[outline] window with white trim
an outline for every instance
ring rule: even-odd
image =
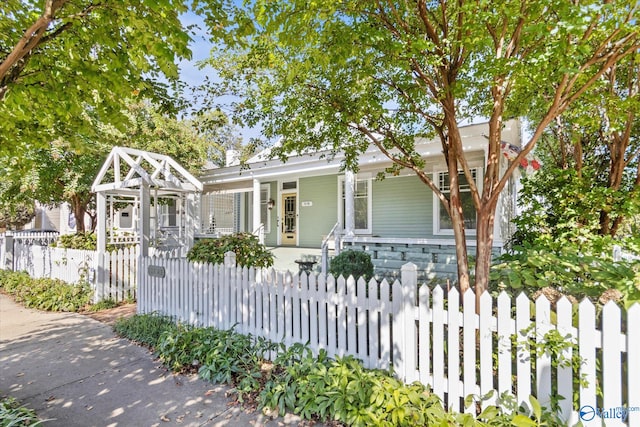
[[[464,220],[465,229],[475,233],[477,220],[475,207],[473,203],[470,187],[464,172],[460,171],[459,178],[460,194]],[[439,199],[434,196],[435,210],[435,220],[434,229],[436,233],[448,234],[453,232],[453,226],[452,221],[449,215]],[[438,187],[449,200],[450,196],[449,172],[438,172],[435,177]],[[470,170],[473,179],[478,186],[478,168]]]
[[[159,223],[160,227],[177,227],[177,207],[178,201],[174,198],[169,199],[160,199],[161,203],[159,207],[159,216],[160,214]]]
[[[370,234],[372,221],[371,194],[371,178],[355,178],[354,201],[354,211],[355,221],[354,232],[361,234]],[[340,211],[339,216],[343,229],[346,223],[345,212],[345,194],[344,177],[340,177],[340,194],[341,196],[339,206]]]

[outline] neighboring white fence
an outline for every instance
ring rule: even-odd
[[[90,251],[60,248],[48,246],[54,236],[30,235],[16,235],[9,237],[2,235],[0,242],[0,268],[9,269],[16,271],[25,271],[31,276],[37,278],[43,277],[56,278],[69,283],[75,283],[82,281],[88,282],[94,291],[94,302],[106,299],[112,299],[116,301],[131,300],[136,298],[138,247],[126,248],[104,254],[100,258],[96,251]],[[6,240],[14,238],[8,251]]]
[[[96,278],[91,282],[95,292],[94,300],[99,301],[105,299],[111,299],[118,302],[128,300],[130,301],[136,299],[139,251],[138,246],[134,246],[103,254],[102,264],[96,259]],[[104,275],[97,274],[100,268],[104,268]]]
[[[575,310],[567,299],[560,300],[554,313],[544,296],[532,303],[524,294],[513,300],[504,292],[495,300],[486,292],[482,297],[479,314],[475,313],[475,295],[468,291],[462,299],[455,289],[447,294],[439,287],[418,286],[416,265],[408,264],[403,267],[401,280],[392,284],[338,279],[331,277],[283,274],[236,267],[232,257],[227,257],[226,266],[190,263],[185,260],[142,258],[139,273],[138,311],[142,313],[158,312],[195,325],[228,328],[290,345],[295,342],[306,343],[315,351],[325,349],[331,356],[354,355],[370,368],[390,369],[405,382],[421,381],[442,398],[448,409],[459,411],[476,411],[475,405],[465,410],[463,400],[467,395],[483,396],[493,390],[495,394],[483,402],[482,406],[493,404],[502,393],[512,393],[520,403],[527,404],[529,395],[535,395],[544,406],[563,396],[559,403],[563,417],[572,425],[579,421],[580,408],[612,408],[635,407],[639,412],[628,412],[628,426],[640,425],[640,306],[636,304],[624,314],[614,302],[605,306],[599,320],[592,302],[584,300]],[[563,347],[558,358],[542,351],[544,344]],[[582,359],[580,367],[575,369],[568,363],[576,350]],[[608,420],[606,425],[625,425],[618,420]],[[578,386],[578,378],[584,378],[588,385]],[[593,419],[600,426],[600,417]],[[583,419],[583,425],[593,425]]]

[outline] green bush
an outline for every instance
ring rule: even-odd
[[[13,272],[4,270],[0,272],[0,287],[15,298],[15,300],[30,308],[35,308],[40,310],[53,311],[76,312],[82,309],[90,303],[92,293],[88,283],[69,284],[58,279],[42,278],[37,279],[31,278],[26,272]]]
[[[56,246],[62,248],[70,249],[91,250],[97,250],[97,237],[95,233],[89,232],[79,233],[74,234],[60,235],[57,241],[50,246]]]
[[[163,316],[153,313],[151,314],[137,314],[128,318],[122,318],[117,320],[114,325],[114,330],[119,336],[124,337],[137,342],[151,348],[157,347],[161,336],[168,331],[176,331],[177,326],[174,320],[168,316]]]
[[[43,421],[39,420],[36,414],[33,410],[20,405],[16,399],[9,397],[0,399],[0,427],[18,427],[29,426],[34,427],[42,425]]]
[[[531,293],[547,287],[552,287],[562,294],[571,296],[578,300],[588,297],[595,303],[605,303],[610,299],[622,302],[627,307],[640,300],[640,261],[613,261],[610,255],[606,257],[607,250],[597,255],[581,252],[573,245],[567,242],[564,248],[557,250],[552,250],[541,245],[525,245],[499,257],[492,267],[491,280],[491,287],[496,291],[504,290],[516,294],[524,290]]]
[[[247,233],[235,233],[237,234],[223,236],[215,239],[204,239],[197,241],[187,254],[187,258],[191,261],[216,264],[223,264],[225,253],[230,251],[236,253],[236,261],[238,265],[250,267],[267,268],[273,266],[274,260],[273,254],[262,244],[260,244],[257,236]]]
[[[341,275],[345,278],[352,276],[357,279],[363,276],[367,281],[374,275],[374,267],[369,254],[361,251],[347,250],[342,252],[331,260],[329,272],[335,277],[339,277]]]

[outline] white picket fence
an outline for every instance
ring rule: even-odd
[[[418,286],[416,265],[407,264],[403,267],[401,281],[390,283],[317,276],[295,275],[236,267],[232,257],[227,257],[227,266],[191,263],[184,260],[142,258],[139,273],[138,309],[140,313],[158,312],[195,325],[228,328],[290,345],[296,342],[307,343],[315,352],[322,348],[332,356],[354,355],[370,368],[390,369],[405,382],[419,381],[431,387],[450,410],[474,412],[476,407],[464,408],[463,399],[468,395],[483,396],[494,390],[493,396],[482,402],[481,407],[496,403],[499,395],[510,392],[520,403],[527,404],[529,395],[534,395],[544,406],[560,396],[566,397],[559,402],[562,417],[572,426],[579,421],[580,408],[610,408],[633,407],[640,411],[640,305],[636,304],[624,314],[614,302],[607,303],[598,320],[594,305],[585,299],[577,308],[577,321],[571,303],[563,298],[553,313],[547,299],[542,297],[532,303],[524,294],[513,300],[504,292],[495,300],[487,293],[482,295],[479,315],[475,310],[475,295],[468,291],[461,299],[455,288],[447,294],[439,287]],[[543,346],[552,329],[560,334],[560,343],[575,343],[564,347],[557,357],[535,348]],[[627,424],[618,419],[607,420],[605,425],[640,425],[640,412],[628,412]],[[566,364],[576,350],[583,362],[578,369]],[[582,419],[583,425],[601,425],[599,416],[591,422]],[[576,378],[585,378],[587,386],[579,386]]]
[[[138,251],[137,247],[125,248],[102,255],[102,261],[96,251],[91,251],[59,248],[37,244],[31,241],[16,239],[13,245],[13,271],[25,271],[34,278],[46,277],[59,279],[69,283],[76,283],[83,280],[89,283],[94,291],[94,302],[106,299],[111,299],[116,301],[131,300],[136,298]],[[105,271],[99,275],[101,269]]]

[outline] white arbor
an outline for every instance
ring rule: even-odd
[[[169,156],[125,147],[114,147],[99,172],[91,188],[97,198],[97,248],[99,253],[105,253],[107,241],[114,241],[118,233],[113,224],[113,213],[124,206],[132,206],[131,243],[139,243],[141,256],[147,256],[151,245],[157,248],[184,247],[188,248],[192,246],[198,222],[197,205],[197,194],[202,192],[203,184]],[[161,222],[161,212],[170,206],[174,215],[170,224]]]

